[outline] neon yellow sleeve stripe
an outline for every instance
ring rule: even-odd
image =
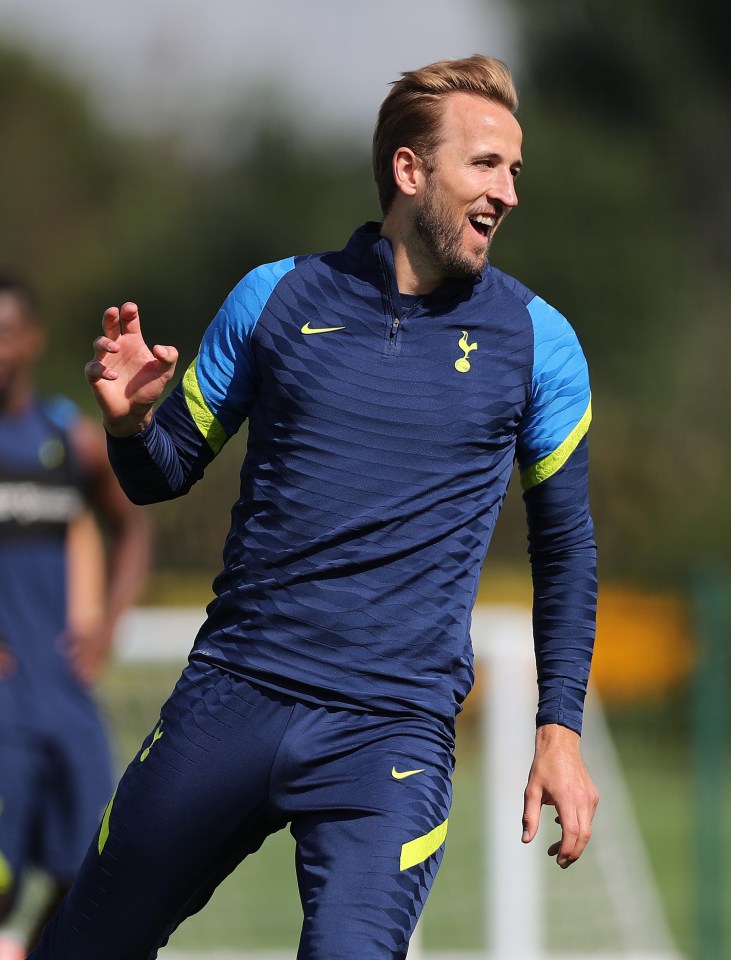
[[[228,439],[223,428],[207,404],[201,392],[196,370],[196,360],[194,360],[187,369],[182,381],[184,396],[191,415],[196,425],[212,450],[217,454]]]
[[[0,852],[0,894],[4,894],[10,890],[13,884],[13,872],[9,863]]]
[[[427,834],[402,845],[400,859],[400,870],[402,871],[421,863],[438,850],[445,840],[448,827],[448,818]]]
[[[591,399],[584,414],[579,422],[557,449],[546,457],[527,468],[521,472],[521,485],[524,492],[547,479],[559,470],[569,458],[587,431],[591,422],[592,416]]]
[[[109,835],[109,825],[112,808],[116,795],[116,789],[107,806],[102,819],[98,840],[98,852],[101,855]]]

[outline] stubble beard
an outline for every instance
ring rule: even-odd
[[[422,258],[446,278],[459,279],[475,279],[481,275],[487,263],[489,244],[482,256],[471,257],[465,252],[462,226],[454,222],[453,217],[445,204],[439,198],[431,180],[427,185],[422,202],[415,215],[412,227],[412,233],[420,249]]]

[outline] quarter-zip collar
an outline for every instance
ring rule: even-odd
[[[346,260],[345,267],[349,273],[367,283],[377,286],[386,298],[388,310],[394,318],[402,319],[405,312],[398,289],[392,246],[389,240],[381,234],[381,222],[369,221],[355,231],[343,251]],[[482,275],[475,279],[448,279],[433,291],[419,298],[421,309],[415,307],[411,310],[412,315],[423,313],[428,315],[436,311],[441,305],[462,299],[468,299],[475,293],[475,288],[491,281],[491,269],[488,265]]]

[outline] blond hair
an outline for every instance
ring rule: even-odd
[[[518,96],[508,67],[501,61],[476,54],[468,58],[438,61],[419,69],[402,73],[400,80],[394,82],[379,111],[373,138],[372,165],[381,209],[385,216],[397,192],[392,171],[392,159],[398,147],[407,146],[425,161],[429,161],[439,146],[443,96],[457,92],[473,93],[503,106],[513,113],[517,110]]]

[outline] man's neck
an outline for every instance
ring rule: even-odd
[[[0,389],[0,415],[7,416],[15,416],[23,412],[30,404],[33,395],[33,391],[31,385],[25,381],[22,383],[12,383],[7,385],[6,389]]]
[[[405,239],[408,235],[406,227],[393,215],[389,215],[385,219],[381,229],[381,234],[387,238],[391,244],[398,288],[399,292],[408,295],[424,296],[432,292],[440,286],[447,279],[433,271],[430,271],[423,259],[417,256]]]

